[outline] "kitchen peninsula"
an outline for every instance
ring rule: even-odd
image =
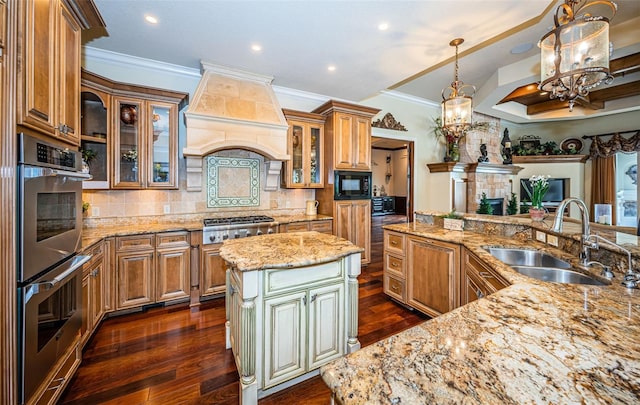
[[[501,225],[497,223],[474,225],[475,231],[445,231],[440,224],[434,225],[420,223],[389,225],[384,229],[403,235],[422,237],[458,245],[472,253],[512,285],[335,361],[321,368],[322,378],[332,391],[335,402],[343,404],[406,403],[500,403],[504,404],[537,403],[638,403],[640,397],[640,290],[623,288],[619,273],[610,285],[598,286],[548,283],[523,276],[490,255],[483,247],[490,245],[547,249],[546,245],[531,240],[531,230],[524,220],[505,225],[515,230],[514,235],[499,235],[493,231]]]
[[[317,374],[320,366],[361,348],[357,337],[358,325],[358,277],[360,273],[361,248],[342,238],[312,231],[265,235],[246,239],[226,240],[220,249],[220,256],[227,262],[226,320],[227,347],[232,349],[240,377],[241,404],[256,404],[258,399]]]

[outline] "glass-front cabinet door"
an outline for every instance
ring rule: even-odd
[[[143,182],[140,169],[145,167],[144,152],[140,147],[143,146],[142,137],[144,126],[144,122],[140,115],[143,110],[144,101],[134,99],[114,98],[114,110],[119,113],[113,115],[114,123],[114,153],[113,157],[114,165],[114,176],[112,184],[112,188],[142,188]]]
[[[149,164],[147,168],[148,181],[147,188],[173,188],[177,187],[177,135],[177,107],[175,104],[156,102],[149,102],[147,110],[147,124],[150,129],[148,136]]]
[[[83,171],[91,173],[92,179],[87,181],[83,181],[83,188],[88,189],[109,189],[109,176],[110,172],[109,163],[109,129],[110,123],[108,117],[108,113],[110,106],[110,95],[93,89],[83,88],[81,94],[81,148],[83,163]]]
[[[288,151],[290,155],[290,160],[285,162],[284,171],[284,183],[286,188],[322,188],[324,183],[322,177],[322,165],[324,117],[318,114],[308,113],[284,109],[283,111],[289,123],[288,140]]]

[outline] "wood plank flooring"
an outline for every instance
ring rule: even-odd
[[[143,312],[106,319],[85,348],[82,365],[61,399],[61,404],[146,404],[238,404],[239,379],[231,351],[225,349],[225,316],[224,297],[205,302],[198,308],[189,308],[187,304],[153,309]],[[363,269],[359,281],[359,337],[361,344],[365,346],[429,319],[420,313],[410,311],[388,299],[382,292],[382,259],[383,241],[382,224],[405,221],[405,216],[372,217],[372,263]],[[284,404],[329,404],[330,391],[318,376],[260,400],[259,405]]]

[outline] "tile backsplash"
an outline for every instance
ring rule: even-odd
[[[186,192],[186,166],[184,158],[179,160],[179,177],[180,181],[178,190],[84,190],[83,195],[83,201],[88,202],[90,206],[86,216],[87,219],[96,218],[173,215],[201,214],[250,210],[255,211],[273,211],[283,215],[304,213],[306,200],[315,199],[315,190],[279,188],[275,191],[265,191],[262,186],[265,182],[264,157],[253,152],[241,150],[227,150],[208,155],[220,158],[256,159],[260,177],[256,178],[258,185],[257,205],[243,206],[230,204],[225,207],[218,206],[208,207],[208,187],[203,187],[201,192]],[[220,179],[219,189],[229,197],[235,186],[229,182],[238,182],[235,178],[227,176]]]

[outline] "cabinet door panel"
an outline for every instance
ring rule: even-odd
[[[366,250],[362,254],[362,263],[365,264],[370,262],[370,251],[371,207],[370,200],[363,200],[361,201],[355,201],[352,203],[353,209],[353,225],[354,227],[353,232],[354,238],[352,242]]]
[[[224,260],[220,257],[219,250],[220,244],[212,244],[208,245],[202,245],[202,251],[200,277],[200,295],[203,296],[224,293],[225,289],[225,281],[226,265]]]
[[[149,188],[177,188],[177,182],[178,164],[177,159],[177,141],[178,137],[177,132],[178,124],[177,119],[178,113],[176,104],[169,103],[151,102],[148,107],[147,120],[147,126],[151,132],[147,134],[149,155],[150,162],[147,166],[148,173],[147,174]]]
[[[113,139],[113,159],[114,167],[112,184],[114,188],[127,188],[134,189],[143,187],[143,180],[141,174],[141,168],[145,168],[144,153],[144,146],[141,141],[141,137],[143,132],[143,123],[140,119],[143,101],[134,99],[125,99],[119,98],[114,100],[114,106],[113,127],[115,131]]]
[[[371,145],[370,136],[371,120],[367,118],[356,117],[353,141],[354,152],[353,150],[354,168],[361,170],[371,170]]]
[[[309,362],[308,369],[309,371],[319,367],[331,360],[340,357],[344,352],[344,343],[345,339],[343,325],[344,327],[344,298],[343,285],[340,284],[309,290],[309,334],[308,338],[309,346],[309,351],[308,356]]]
[[[346,114],[336,113],[335,121],[336,119],[334,137],[334,161],[335,169],[353,169],[353,144],[353,116]]]
[[[179,248],[158,250],[157,283],[156,289],[157,293],[156,301],[162,301],[188,297],[190,289],[189,277],[190,263],[190,246]]]
[[[25,124],[54,135],[55,128],[55,59],[55,23],[57,11],[57,2],[28,0],[15,3],[21,5],[23,14],[24,27],[23,60],[20,66],[22,76],[20,94],[22,98],[18,120],[18,124]]]
[[[335,234],[336,236],[355,242],[352,238],[353,222],[353,215],[350,201],[340,201],[335,203],[335,219],[334,217],[336,233]]]
[[[133,307],[153,302],[153,283],[154,255],[152,251],[148,253],[117,254],[117,280],[118,290],[117,309]]]
[[[264,380],[263,388],[267,388],[306,372],[305,344],[306,332],[306,308],[302,301],[306,299],[306,291],[271,299],[265,300],[264,321],[265,329],[264,343],[265,347],[264,351],[265,355],[263,376]]]
[[[64,131],[60,132],[59,136],[74,144],[79,145],[80,141],[80,89],[80,64],[81,32],[80,27],[65,6],[62,4],[59,28],[60,30],[60,53],[60,57],[57,63],[60,70],[58,89],[60,102],[57,103],[59,123],[54,123],[59,126],[64,126]]]
[[[457,285],[456,276],[459,272],[459,246],[416,238],[408,238],[407,266],[408,282],[408,304],[432,316],[437,316],[454,309],[457,305],[457,294],[456,289]]]

